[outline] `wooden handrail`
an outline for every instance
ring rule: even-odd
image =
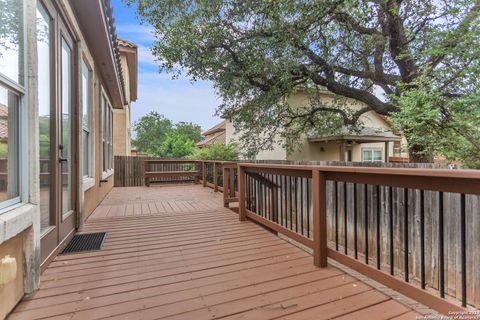
[[[248,163],[237,163],[238,175],[239,220],[243,221],[249,218],[312,249],[314,254],[314,265],[321,267],[327,267],[327,257],[338,261],[440,312],[445,313],[449,311],[462,311],[466,305],[466,276],[465,195],[480,195],[480,171],[474,170],[425,169],[415,168],[386,168],[294,165]],[[381,208],[379,186],[386,187],[390,198],[388,212],[392,212],[392,187],[420,190],[421,200],[424,195],[424,190],[443,192],[457,193],[461,195],[460,224],[462,279],[462,307],[456,303],[425,290],[425,272],[423,271],[421,288],[409,283],[408,259],[409,254],[408,234],[406,230],[404,235],[405,269],[404,280],[381,270],[380,259],[379,220]],[[377,214],[377,229],[376,266],[368,266],[368,252],[365,262],[358,260],[355,247],[355,258],[349,256],[347,249],[347,222],[344,223],[344,253],[338,252],[338,237],[336,241],[337,250],[327,248],[327,181],[334,181],[336,189],[338,182],[344,187],[344,208],[342,212],[347,220],[347,183],[353,184],[356,198],[356,184],[365,185],[365,205],[367,201],[367,185],[376,186],[376,210],[370,214]],[[303,188],[304,179],[311,180],[311,188],[308,192],[311,200],[313,236],[305,235],[302,228],[298,226],[298,210],[297,202],[298,188]],[[282,191],[278,189],[258,192],[258,185],[264,185],[264,175],[273,176],[275,181],[287,176],[289,189]],[[289,210],[294,210],[295,223],[293,228],[291,212],[289,217],[283,217],[280,221],[276,221],[278,206],[275,199],[268,202],[265,210],[266,199],[279,194],[282,198],[279,203],[291,206]],[[404,205],[403,220],[405,230],[413,224],[408,218],[409,205]],[[368,246],[368,234],[374,231],[366,223],[365,240]],[[403,201],[408,202],[408,192],[404,191]],[[256,195],[250,190],[256,186]],[[294,189],[292,189],[292,178],[294,182]],[[338,203],[334,206],[338,212]],[[425,223],[425,219],[421,218],[421,223]],[[425,268],[423,259],[421,268]],[[258,203],[252,206],[251,201]],[[303,202],[299,208],[304,208]],[[424,240],[423,232],[420,237]],[[299,186],[297,180],[302,181]],[[307,199],[307,212],[309,207]],[[335,188],[334,195],[338,192]],[[369,214],[366,210],[365,217]],[[386,208],[382,210],[386,214]],[[422,251],[422,257],[426,254]],[[304,217],[302,212],[301,221]]]
[[[311,177],[312,170],[317,170],[325,173],[327,180],[372,184],[396,187],[428,190],[435,191],[480,195],[480,170],[460,170],[438,169],[408,168],[382,168],[360,167],[324,166],[283,165],[239,163],[238,166],[246,168],[246,171],[272,173],[290,175],[302,177]]]
[[[162,179],[171,178],[171,179],[178,178],[188,178],[192,176],[196,185],[199,181],[198,161],[194,160],[176,159],[146,159],[143,161],[144,165],[143,175],[145,186],[150,186],[150,179],[155,178],[164,178]],[[167,165],[167,169],[162,166],[162,170],[156,170],[152,171],[151,168],[152,165],[162,165],[162,164]],[[182,165],[186,164],[190,164],[194,165],[190,168],[186,168],[180,165],[180,169],[174,164]],[[176,179],[174,180],[168,180],[171,181],[179,181]]]
[[[163,163],[194,163],[198,162],[196,160],[192,160],[178,159],[177,160],[173,159],[147,159],[143,161],[146,163],[160,164]]]

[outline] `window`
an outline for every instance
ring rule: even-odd
[[[103,168],[103,172],[107,172],[113,168],[113,114],[111,106],[104,95],[102,98],[102,126],[103,130],[102,137],[102,146]]]
[[[60,67],[61,103],[60,137],[61,145],[61,157],[66,160],[61,164],[62,186],[62,208],[63,214],[67,214],[73,209],[72,202],[72,192],[73,188],[72,173],[72,161],[73,157],[72,150],[72,132],[71,128],[72,106],[72,60],[73,52],[67,40],[62,35],[61,42]]]
[[[19,162],[20,158],[19,147],[20,143],[19,134],[19,129],[20,123],[19,118],[19,95],[0,84],[0,204],[8,200],[19,199],[20,191],[20,173]]]
[[[4,0],[0,2],[1,12],[0,29],[0,73],[9,80],[22,85],[24,84],[23,66],[24,62],[24,39],[23,32],[24,28],[23,17],[23,9],[24,1],[12,0]]]
[[[368,149],[364,148],[363,150],[362,148],[362,161],[365,162],[383,162],[383,150],[381,149]]]
[[[92,146],[91,125],[92,121],[91,116],[91,72],[85,61],[82,61],[82,128],[83,150],[83,174],[84,178],[93,177],[92,162],[92,153],[93,149]]]
[[[1,20],[0,35],[0,209],[2,209],[19,202],[22,190],[21,179],[25,161],[24,162],[22,156],[21,143],[22,123],[26,123],[21,119],[22,113],[22,98],[25,91],[24,86],[24,34],[23,36],[24,24],[23,9],[24,1],[8,0],[2,2],[2,17],[8,17]]]
[[[36,14],[37,18],[37,54],[38,90],[37,94],[38,98],[39,140],[39,171],[40,193],[40,199],[41,233],[47,230],[54,222],[50,213],[51,209],[51,188],[52,186],[51,169],[51,85],[52,87],[51,66],[52,53],[51,46],[51,18],[43,6],[38,1]]]

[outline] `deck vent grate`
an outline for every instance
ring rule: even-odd
[[[104,241],[106,236],[106,232],[101,232],[99,233],[77,234],[72,239],[68,244],[63,250],[60,254],[65,254],[83,252],[87,251],[100,250]]]

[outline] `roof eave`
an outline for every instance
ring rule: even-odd
[[[120,45],[119,49],[121,53],[125,54],[126,58],[127,58],[129,78],[130,82],[130,88],[126,88],[130,91],[130,101],[137,101],[138,87],[138,51],[137,47],[127,47]]]
[[[111,8],[108,0],[93,0],[89,1],[89,5],[85,5],[85,0],[70,0],[89,48],[97,64],[102,67],[101,72],[106,88],[109,93],[114,108],[122,108],[126,102],[125,93],[123,86],[123,78],[120,65],[119,54],[118,48],[116,44],[116,35],[113,16],[112,15],[113,9]]]
[[[317,142],[340,141],[353,141],[361,143],[387,142],[400,142],[402,137],[396,136],[383,136],[361,135],[334,135],[336,136],[316,137],[308,138],[308,141],[313,142]]]

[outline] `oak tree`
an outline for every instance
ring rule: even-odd
[[[301,135],[335,131],[343,128],[358,129],[360,116],[370,111],[390,117],[398,129],[403,131],[409,143],[410,154],[414,161],[430,161],[432,155],[440,154],[475,165],[480,157],[480,100],[478,79],[480,68],[479,23],[480,1],[473,0],[227,0],[125,0],[136,5],[139,16],[154,27],[156,39],[152,51],[161,63],[162,69],[173,73],[186,72],[193,79],[211,80],[223,102],[218,108],[218,113],[234,120],[236,126],[242,133],[242,145],[249,150],[267,149],[279,139],[286,144],[294,145]],[[299,88],[310,88],[312,102],[304,108],[292,108],[285,99]],[[337,95],[336,103],[324,104],[314,92],[320,88],[326,89]],[[346,106],[346,98],[362,102],[362,107],[354,110]]]

